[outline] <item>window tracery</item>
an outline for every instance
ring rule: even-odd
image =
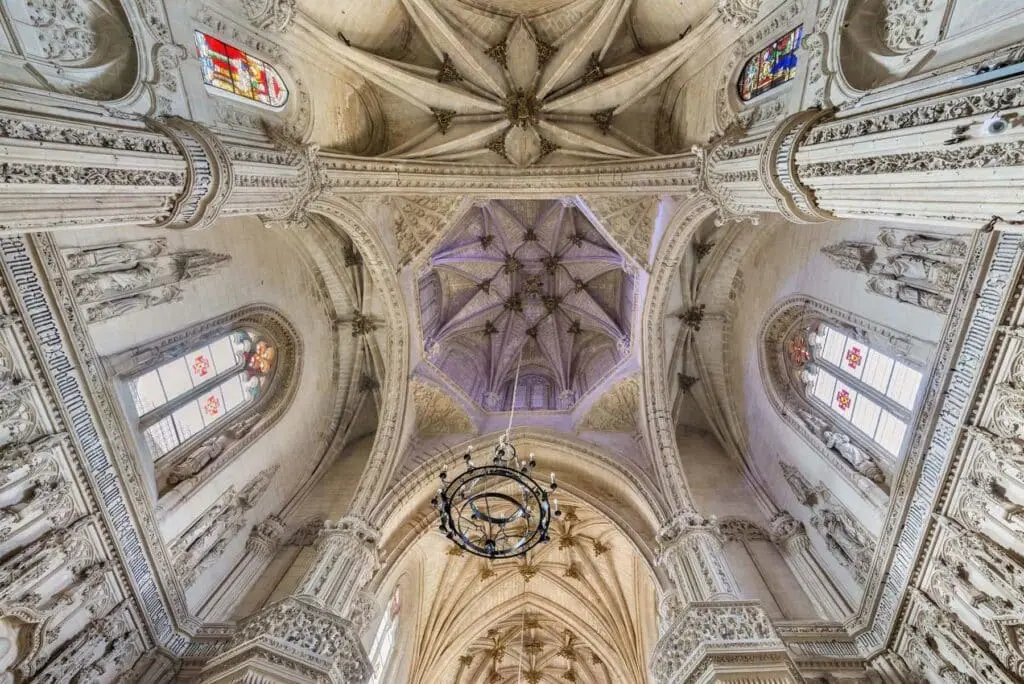
[[[392,652],[394,648],[401,607],[401,596],[400,587],[396,587],[392,595],[391,600],[383,618],[378,627],[369,655],[373,669],[373,673],[367,684],[382,684],[385,670],[389,663]]]
[[[768,319],[763,330],[762,365],[767,391],[780,414],[857,488],[881,505],[900,458],[923,382],[923,371],[931,346],[807,297],[794,297],[782,303]]]
[[[139,425],[153,459],[159,459],[196,435],[232,415],[236,415],[257,401],[273,374],[276,348],[253,330],[237,329],[209,343],[196,348],[130,381],[129,388],[139,420]]]
[[[782,36],[748,59],[741,72],[737,86],[740,99],[745,102],[749,101],[792,80],[795,75],[798,62],[796,52],[800,47],[803,35],[803,28],[801,24]]]
[[[221,94],[225,93],[276,109],[284,108],[290,92],[276,69],[260,59],[221,40],[203,32],[195,31],[195,38],[204,84]]]
[[[104,359],[105,373],[112,379],[123,404],[125,420],[140,445],[140,452],[149,456],[142,467],[153,472],[160,511],[172,509],[262,434],[278,419],[294,395],[302,354],[296,330],[273,308],[263,305],[252,305]]]

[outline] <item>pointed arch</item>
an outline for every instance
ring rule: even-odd
[[[294,396],[302,362],[301,341],[296,330],[282,313],[269,305],[255,304],[196,324],[171,335],[156,339],[101,360],[123,405],[124,415],[141,454],[149,455],[141,465],[153,475],[156,497],[164,507],[171,506],[228,464],[278,420]]]
[[[760,331],[759,364],[766,392],[776,411],[848,481],[879,504],[885,502],[905,449],[907,426],[912,422],[933,350],[933,345],[807,296],[799,295],[782,300],[768,315]]]

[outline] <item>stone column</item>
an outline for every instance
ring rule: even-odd
[[[201,615],[205,621],[222,621],[228,618],[232,610],[253,586],[274,558],[281,546],[285,525],[278,517],[272,515],[256,525],[251,530],[245,546],[245,553],[225,579],[218,586],[211,597],[202,608]]]
[[[773,518],[770,525],[771,539],[782,553],[784,558],[822,618],[835,621],[842,621],[850,615],[851,611],[840,593],[814,556],[804,525],[784,511]]]
[[[176,118],[156,120],[71,120],[0,109],[0,231],[34,231],[130,224],[177,229],[208,227],[220,216],[260,214],[272,220],[298,219],[321,186],[315,149],[269,138],[261,143],[216,133],[196,123]]]
[[[652,655],[651,670],[657,683],[670,684],[692,681],[736,681],[786,684],[801,681],[787,650],[758,601],[739,601],[740,589],[728,566],[720,539],[714,532],[712,522],[691,513],[682,513],[662,529],[657,537],[663,549],[659,561],[665,569],[674,588],[663,600],[662,635]]]
[[[701,159],[700,187],[717,203],[722,219],[742,218],[759,212],[777,212],[796,223],[814,223],[853,217],[902,223],[944,224],[957,227],[1015,229],[1022,224],[1020,188],[1024,177],[1024,78],[1018,77],[941,94],[926,99],[868,111],[832,112],[809,110],[787,118],[769,134],[748,135],[735,129],[706,147],[694,150]]]
[[[298,681],[321,681],[333,684],[360,684],[370,678],[371,666],[361,643],[361,633],[367,623],[366,618],[371,599],[364,589],[376,568],[378,533],[361,519],[348,517],[327,525],[316,542],[316,558],[294,594],[267,607],[242,623],[225,650],[206,664],[201,681],[205,684],[225,684],[238,681],[257,681],[275,684]]]

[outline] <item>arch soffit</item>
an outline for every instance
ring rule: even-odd
[[[669,398],[666,383],[664,349],[664,321],[674,280],[678,278],[678,268],[684,252],[699,228],[716,210],[714,204],[701,192],[681,204],[670,221],[662,239],[648,286],[648,291],[641,317],[640,335],[643,354],[642,365],[647,371],[642,387],[643,397],[641,404],[643,412],[642,429],[647,431],[647,443],[651,445],[655,463],[663,463],[666,458],[677,458],[678,454],[674,431],[669,424],[668,404]],[[661,493],[671,513],[690,506],[687,494],[666,481],[662,471],[661,483],[664,488]]]
[[[406,305],[398,278],[396,266],[389,257],[387,250],[365,213],[347,200],[336,198],[321,198],[310,203],[309,212],[323,216],[338,226],[349,238],[362,257],[364,266],[371,279],[382,304],[388,330],[388,347],[384,356],[385,366],[388,370],[383,381],[381,405],[383,409],[374,443],[352,505],[352,513],[357,514],[382,497],[383,491],[400,459],[403,441],[402,435],[411,428],[408,413],[412,410],[409,398],[410,331]]]
[[[663,498],[653,482],[617,460],[608,452],[580,441],[566,439],[558,433],[534,429],[513,429],[512,439],[519,450],[546,450],[563,457],[558,463],[559,487],[583,501],[608,520],[613,527],[628,539],[638,554],[654,569],[657,554],[655,536],[660,527],[668,518],[668,510]],[[434,519],[429,502],[436,492],[436,478],[444,459],[450,459],[450,453],[459,453],[471,444],[489,444],[497,439],[497,433],[469,439],[422,463],[396,483],[371,511],[370,521],[381,530],[381,546],[386,549],[397,549],[385,559],[388,566],[383,576],[400,566],[404,557],[416,539],[432,531]],[[574,484],[574,474],[596,481],[620,501],[610,502]],[[623,504],[628,507],[626,514],[621,511]]]

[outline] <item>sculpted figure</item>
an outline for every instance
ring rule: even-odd
[[[867,282],[867,291],[892,299],[930,310],[942,314],[949,314],[950,300],[939,295],[915,288],[888,277],[873,277]]]
[[[169,285],[154,291],[142,293],[106,302],[102,302],[89,308],[87,312],[88,322],[93,323],[104,321],[137,311],[141,311],[160,304],[178,301],[182,300],[182,291],[178,286]]]
[[[876,483],[884,483],[884,474],[872,458],[861,449],[855,445],[847,435],[840,433],[826,430],[821,434],[826,447],[837,452],[860,473]]]
[[[70,270],[78,270],[90,268],[133,267],[141,260],[155,258],[166,251],[166,239],[161,237],[156,239],[135,241],[113,245],[64,250],[64,258]]]

